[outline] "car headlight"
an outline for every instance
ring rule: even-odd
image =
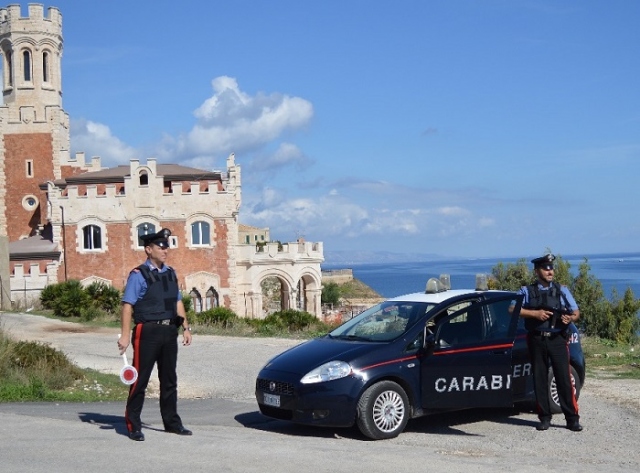
[[[348,376],[351,372],[351,367],[348,363],[341,361],[331,361],[316,368],[303,376],[300,382],[303,384],[309,384],[329,381],[339,379]]]

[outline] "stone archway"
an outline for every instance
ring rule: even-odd
[[[247,245],[240,245],[236,247],[237,264],[236,269],[236,299],[233,307],[237,314],[249,318],[263,318],[265,314],[263,307],[261,283],[267,278],[274,277],[280,281],[281,289],[281,308],[303,309],[319,318],[322,318],[321,303],[321,286],[322,278],[320,264],[323,260],[322,244],[301,241],[281,245],[277,243],[269,243],[258,251],[255,247]]]
[[[250,317],[263,318],[271,312],[290,309],[307,311],[317,317],[321,316],[321,278],[308,268],[299,268],[295,271],[287,271],[280,267],[263,268],[252,282]],[[265,295],[265,281],[272,281],[276,280],[278,284],[271,283],[267,288],[269,292]]]

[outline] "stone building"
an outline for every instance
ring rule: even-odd
[[[45,10],[41,4],[28,4],[28,16],[22,17],[19,4],[0,9],[0,51],[2,55],[4,104],[0,108],[0,279],[2,308],[29,306],[47,284],[76,279],[86,285],[97,281],[123,289],[130,270],[142,262],[146,256],[139,236],[166,228],[172,231],[169,263],[176,269],[182,290],[192,295],[196,311],[224,305],[244,317],[264,317],[261,282],[274,276],[280,280],[282,308],[298,308],[320,316],[322,244],[299,241],[285,244],[269,243],[269,230],[239,225],[238,221],[241,204],[241,170],[233,154],[228,157],[225,171],[208,171],[175,164],[161,164],[150,158],[144,163],[134,159],[126,166],[103,168],[99,157],[86,161],[83,153],[70,154],[69,117],[62,107],[61,64],[63,45],[61,12],[53,6]],[[245,242],[247,237],[265,239],[263,246]]]
[[[263,246],[270,241],[269,228],[260,228],[247,225],[243,224],[239,224],[239,230],[238,232],[239,236],[238,243],[243,244],[252,244],[256,245]]]

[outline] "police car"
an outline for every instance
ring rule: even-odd
[[[450,290],[447,276],[428,280],[426,291],[393,298],[376,305],[343,324],[325,336],[302,343],[271,359],[258,374],[255,393],[261,414],[269,417],[308,425],[346,427],[356,424],[363,434],[372,439],[395,438],[403,431],[409,419],[443,411],[482,407],[506,407],[534,401],[532,373],[526,342],[526,332],[519,316],[523,297],[514,292],[486,290],[481,276],[476,290]],[[585,377],[585,364],[577,330],[571,324],[569,339],[573,383],[578,396]],[[560,412],[554,379],[550,372],[549,393],[556,412]]]

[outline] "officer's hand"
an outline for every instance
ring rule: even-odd
[[[536,312],[538,313],[536,318],[542,321],[546,321],[547,320],[553,315],[553,312],[544,309],[540,309]]]
[[[117,345],[121,356],[125,351],[126,351],[128,347],[130,342],[128,337],[126,336],[121,336],[118,340]]]
[[[183,344],[184,346],[188,346],[191,345],[192,339],[192,335],[191,331],[185,330],[183,332]]]

